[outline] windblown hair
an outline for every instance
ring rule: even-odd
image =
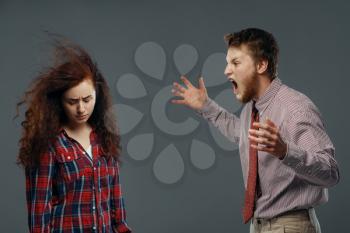
[[[256,62],[262,59],[266,59],[268,62],[267,72],[272,80],[277,77],[277,69],[279,49],[277,42],[272,34],[268,32],[261,29],[253,28],[249,28],[233,33],[225,35],[224,38],[228,45],[228,47],[239,47],[242,45],[246,45],[250,51],[252,56]]]
[[[96,101],[94,110],[88,122],[95,129],[103,150],[104,156],[118,158],[120,154],[120,139],[112,109],[112,101],[106,81],[100,72],[96,64],[84,49],[66,40],[60,39],[54,40],[54,58],[53,65],[43,70],[31,84],[29,88],[25,93],[21,101],[17,103],[17,118],[19,114],[19,109],[21,105],[26,105],[25,118],[21,123],[22,127],[22,135],[19,142],[20,146],[17,163],[25,167],[34,167],[40,164],[40,157],[44,152],[48,150],[50,144],[57,136],[62,126],[67,120],[67,118],[64,112],[61,99],[64,92],[80,83],[84,80],[91,79],[96,91]]]

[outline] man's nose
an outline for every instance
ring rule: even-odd
[[[225,75],[228,76],[231,74],[232,74],[232,70],[230,69],[229,65],[226,65],[224,72]]]

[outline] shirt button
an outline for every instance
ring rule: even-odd
[[[95,206],[93,206],[92,209],[95,210]]]
[[[93,230],[96,230],[96,226],[93,226]]]
[[[96,170],[96,167],[94,167],[93,170]]]
[[[71,157],[69,156],[67,156],[68,161]]]

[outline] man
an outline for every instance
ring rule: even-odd
[[[320,227],[313,207],[327,202],[328,198],[327,188],[336,184],[339,180],[339,173],[337,163],[334,157],[334,147],[324,128],[319,111],[309,98],[283,84],[277,76],[278,46],[272,34],[260,29],[250,28],[225,36],[228,45],[225,74],[232,85],[233,92],[238,100],[245,104],[239,117],[228,112],[208,97],[203,78],[200,78],[198,88],[192,85],[186,77],[181,77],[186,88],[175,82],[172,91],[174,95],[181,98],[171,102],[189,106],[218,128],[228,139],[239,144],[240,156],[245,186],[245,201],[243,211],[243,218],[245,223],[251,219],[250,232],[284,232],[288,230],[292,232],[320,232]]]

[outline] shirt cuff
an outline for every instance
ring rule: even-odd
[[[286,144],[286,153],[282,156],[278,158],[281,160],[285,160],[283,159],[287,156],[289,149],[288,150],[289,146],[287,142]]]
[[[215,111],[216,107],[217,104],[211,99],[208,97],[202,108],[203,109],[197,110],[196,109],[196,113],[202,116],[206,116]]]
[[[131,228],[129,228],[127,224],[125,223],[127,222],[122,222],[118,224],[117,225],[115,228],[117,233],[130,233],[132,232]]]

